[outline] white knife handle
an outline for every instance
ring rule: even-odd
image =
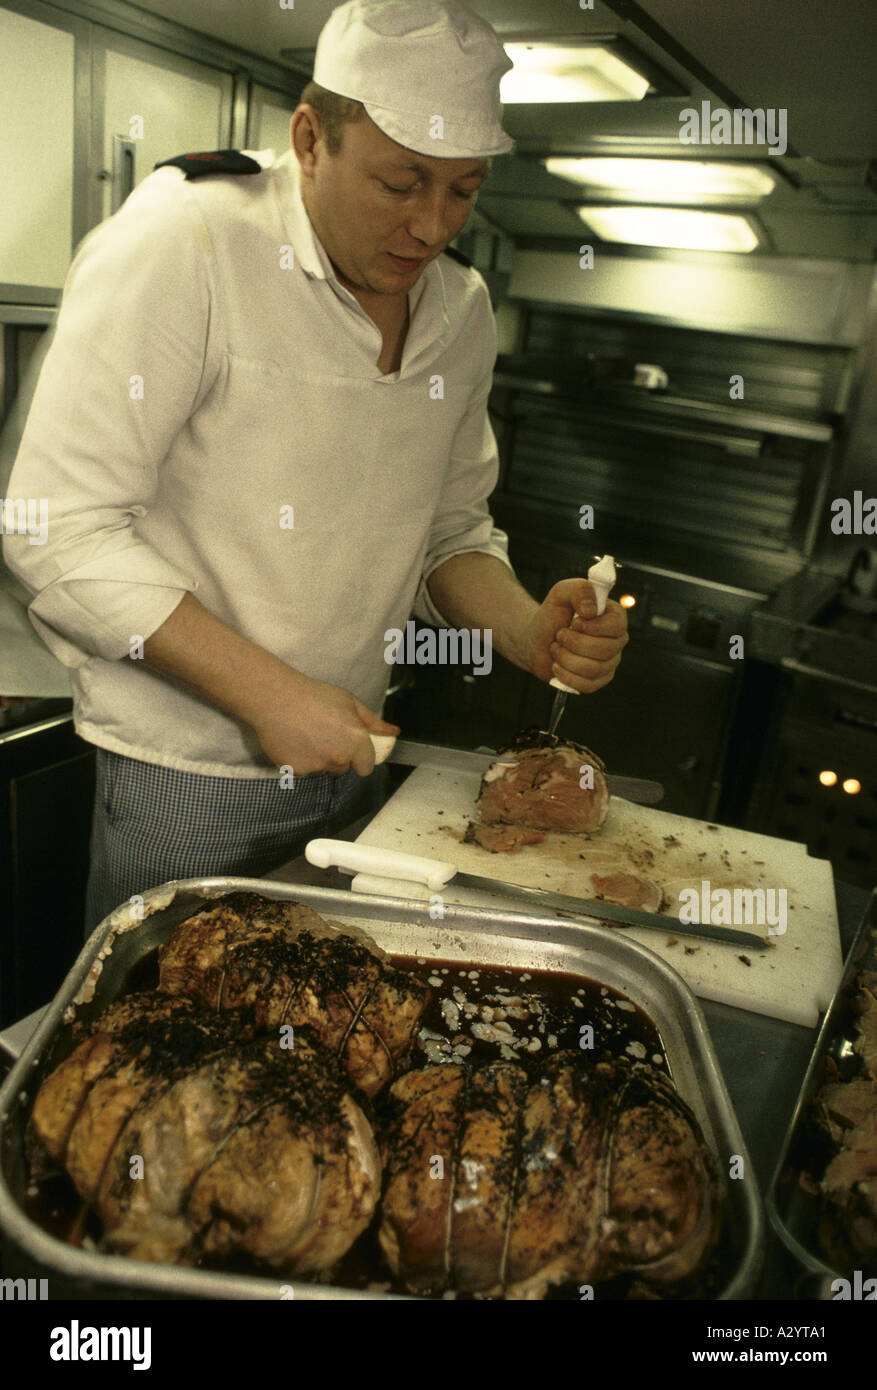
[[[380,736],[370,733],[369,737],[373,745],[375,756],[375,766],[380,765],[388,758],[396,742],[396,736]]]
[[[439,891],[453,878],[457,870],[454,864],[352,842],[327,839],[314,839],[305,846],[305,856],[310,863],[323,869],[332,866],[373,875],[422,883],[432,891]]]
[[[608,595],[615,582],[615,569],[613,557],[607,555],[598,560],[588,571],[588,579],[592,584],[594,590],[597,613],[597,617],[602,615],[605,610]],[[567,693],[578,694],[581,693],[563,682],[558,678],[552,677],[549,682],[550,686]]]

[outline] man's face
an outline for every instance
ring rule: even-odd
[[[487,159],[444,159],[415,153],[389,138],[366,116],[345,125],[340,152],[329,156],[322,139],[313,139],[313,127],[301,116],[312,108],[300,108],[292,123],[293,145],[302,168],[302,194],[310,219],[342,282],[350,289],[389,296],[406,294],[420,277],[429,261],[434,260],[462,229],[489,168]]]

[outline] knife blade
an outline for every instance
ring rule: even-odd
[[[450,885],[525,900],[538,911],[606,921],[623,926],[639,926],[673,935],[683,935],[757,951],[769,949],[769,943],[755,934],[703,923],[682,923],[678,919],[602,901],[580,898],[458,871],[455,864],[352,842],[316,838],[307,844],[304,854],[308,861],[321,869],[333,866],[368,877],[398,879],[422,884],[436,894]]]
[[[505,760],[512,766],[517,759],[512,751],[507,754],[484,753],[410,740],[397,739],[384,758],[389,762],[414,767],[425,765],[433,766],[441,770],[477,773],[481,778],[490,766]],[[611,795],[642,804],[655,804],[664,798],[664,790],[661,784],[653,781],[608,774],[607,781]],[[379,737],[372,735],[373,743]]]

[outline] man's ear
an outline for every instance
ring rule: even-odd
[[[321,148],[324,144],[322,125],[319,115],[315,108],[306,103],[298,105],[291,118],[290,125],[290,143],[303,172],[312,173],[316,161],[318,144]]]

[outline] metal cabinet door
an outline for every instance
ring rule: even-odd
[[[0,7],[0,128],[3,144],[3,215],[0,219],[0,285],[33,287],[35,299],[37,287],[59,288],[64,283],[72,248],[74,169],[73,145],[74,75],[74,34],[82,23],[58,12],[52,25]]]
[[[101,173],[100,207],[95,212],[95,222],[104,219],[119,207],[127,195],[160,161],[191,150],[225,148],[231,144],[234,81],[231,75],[121,35],[94,28],[93,164]]]

